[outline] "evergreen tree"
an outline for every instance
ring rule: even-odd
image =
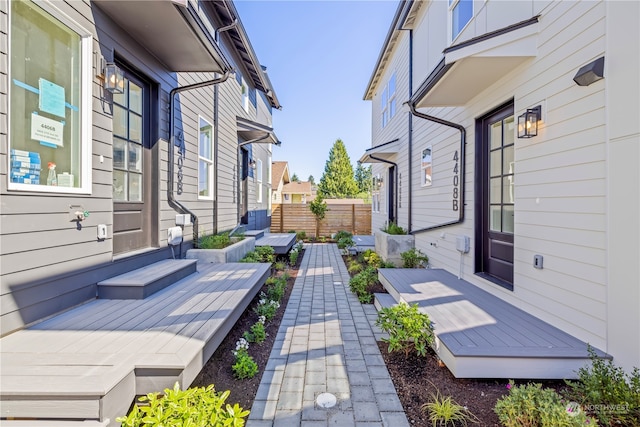
[[[370,165],[367,167],[361,166],[363,165],[359,163],[356,169],[355,174],[355,180],[358,186],[359,193],[370,193],[372,185],[372,169]]]
[[[308,181],[313,187],[315,184],[315,179],[313,175],[309,175],[308,180]]]
[[[291,179],[290,177],[291,182],[299,182],[299,179],[296,173],[294,173],[291,177]]]
[[[318,191],[326,198],[345,198],[354,197],[358,191],[358,187],[355,181],[353,168],[345,146],[342,140],[338,139],[334,144],[329,153],[329,158],[326,162],[324,172],[320,180]]]

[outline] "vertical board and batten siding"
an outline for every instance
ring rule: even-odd
[[[390,159],[397,164],[397,178],[402,177],[402,184],[396,187],[398,192],[396,217],[398,225],[406,228],[408,224],[408,206],[407,201],[409,196],[408,179],[408,155],[406,149],[408,142],[408,127],[409,113],[403,105],[410,97],[409,88],[409,32],[402,31],[398,36],[393,53],[383,74],[379,81],[372,100],[372,147],[384,144],[395,139],[399,139],[401,145],[397,155]],[[380,174],[384,180],[380,198],[380,212],[372,212],[372,231],[380,230],[387,224],[389,215],[388,208],[389,203],[388,196],[388,170],[391,165],[384,163],[372,163],[372,176]],[[383,89],[394,72],[396,76],[396,113],[388,122],[382,129],[382,111],[381,98]]]
[[[533,15],[541,14],[537,57],[524,63],[462,107],[432,108],[427,113],[463,125],[467,130],[466,159],[465,221],[459,225],[416,235],[416,246],[429,255],[431,264],[457,274],[460,268],[460,253],[455,250],[455,236],[466,235],[472,239],[472,252],[463,256],[462,274],[465,279],[597,347],[606,348],[606,143],[604,81],[585,88],[576,86],[572,79],[579,67],[604,54],[605,4],[590,2],[548,2],[542,10],[533,10]],[[529,107],[542,104],[543,122],[539,135],[531,139],[515,139],[516,176],[515,180],[514,291],[510,292],[474,275],[475,197],[474,192],[475,120],[513,98],[516,116]],[[413,230],[437,224],[439,202],[446,206],[442,193],[450,197],[450,169],[440,170],[439,159],[446,159],[459,146],[459,132],[417,118],[414,122],[414,197]],[[434,186],[428,188],[419,188],[420,146],[433,145]],[[483,17],[488,31],[514,23],[506,21],[499,25],[497,9],[488,2]],[[545,256],[543,270],[533,269],[532,262],[534,253]],[[521,7],[532,9],[532,4],[522,2]],[[477,35],[464,33],[465,39]],[[421,22],[432,22],[431,17]]]

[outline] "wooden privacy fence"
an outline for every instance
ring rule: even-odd
[[[325,218],[319,223],[319,236],[328,236],[341,230],[348,231],[356,235],[371,235],[371,204],[328,204]],[[298,232],[303,231],[309,236],[316,236],[316,219],[310,209],[308,204],[272,204],[271,226],[270,231],[274,233],[285,233],[294,230]]]

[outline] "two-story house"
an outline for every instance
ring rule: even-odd
[[[10,1],[0,1],[0,19],[5,35],[1,49],[1,72],[0,211],[1,334],[5,335],[34,322],[94,298],[99,281],[173,256],[168,244],[169,231],[179,225],[185,241],[173,252],[183,254],[203,234],[215,234],[243,224],[248,228],[266,228],[269,223],[271,196],[271,149],[279,143],[272,129],[272,108],[281,108],[265,68],[260,64],[232,1],[159,0],[151,2],[94,0],[90,2]]]
[[[376,230],[393,220],[415,236],[415,245],[429,256],[430,266],[444,270],[612,356],[615,363],[627,369],[640,365],[640,194],[640,177],[637,166],[640,156],[640,39],[638,2],[448,0],[400,2],[363,98],[372,101],[372,145],[359,160],[373,164],[378,203],[374,205],[372,228]]]

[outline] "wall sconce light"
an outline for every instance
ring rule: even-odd
[[[107,63],[104,68],[104,89],[114,94],[122,94],[124,91],[124,75],[122,70],[114,63]]]
[[[379,175],[377,175],[376,180],[377,187],[382,187],[383,183],[383,178]]]
[[[254,170],[256,169],[256,161],[253,159],[252,158],[249,162],[249,167]]]
[[[522,115],[518,116],[518,138],[530,138],[538,135],[538,123],[541,119],[541,105],[526,110]]]
[[[604,57],[601,57],[587,64],[580,68],[576,74],[573,79],[576,84],[580,86],[587,86],[591,84],[604,78]]]

